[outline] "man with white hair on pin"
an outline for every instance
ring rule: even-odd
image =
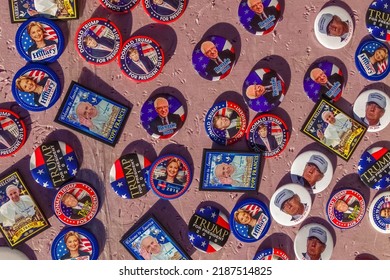
[[[15,225],[16,221],[22,218],[33,217],[35,214],[35,205],[30,196],[28,195],[24,195],[20,196],[20,190],[16,185],[10,184],[6,189],[6,194],[9,200],[0,207],[0,221],[4,227],[9,227]]]
[[[338,37],[340,37],[341,42],[345,40],[349,35],[349,21],[342,21],[340,17],[339,16],[326,13],[327,14],[323,14],[318,22],[318,26],[319,32],[325,34],[329,36]]]
[[[335,116],[332,111],[324,111],[321,116],[323,121],[328,124],[324,132],[317,130],[317,137],[325,144],[334,148],[337,148],[344,134],[345,133],[352,129],[352,123],[350,119],[344,114],[340,112]]]
[[[316,154],[312,154],[308,162],[306,164],[302,175],[293,174],[291,175],[293,182],[301,185],[312,190],[316,190],[316,183],[323,179],[324,175],[326,172],[328,167],[328,163],[325,159],[325,158],[320,155]]]
[[[326,249],[327,235],[326,231],[320,227],[316,226],[309,228],[309,234],[307,240],[307,251],[304,253],[302,253],[304,261],[305,260],[321,260],[321,255],[324,251]]]
[[[251,28],[255,31],[259,32],[261,31],[265,31],[271,28],[275,25],[280,12],[273,6],[264,7],[263,1],[261,0],[248,0],[247,3],[248,6],[255,14],[252,19],[250,23]]]
[[[381,94],[377,92],[372,92],[374,93],[370,93],[367,100],[365,112],[365,116],[361,118],[361,121],[367,125],[371,127],[375,127],[380,126],[380,118],[384,116],[386,105],[386,98]]]

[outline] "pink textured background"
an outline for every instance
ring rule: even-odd
[[[284,7],[283,17],[274,31],[266,36],[254,36],[241,26],[237,14],[239,0],[190,0],[184,15],[177,21],[169,25],[159,25],[150,20],[140,4],[130,13],[125,15],[115,14],[101,7],[98,0],[89,0],[80,2],[80,20],[58,22],[66,38],[66,49],[58,61],[50,66],[60,77],[64,89],[59,101],[49,110],[42,112],[27,112],[16,105],[11,92],[11,83],[14,75],[25,63],[16,50],[14,37],[19,24],[10,24],[8,8],[4,5],[0,12],[0,107],[13,109],[23,117],[28,127],[28,137],[25,145],[16,155],[0,160],[0,173],[11,167],[19,169],[36,199],[49,219],[52,227],[22,245],[20,249],[33,259],[50,259],[50,249],[52,241],[63,227],[54,215],[51,206],[56,191],[45,189],[34,182],[29,171],[29,157],[37,146],[48,140],[62,140],[73,146],[82,162],[80,171],[76,178],[91,183],[98,191],[103,204],[96,218],[86,226],[97,238],[101,247],[100,259],[133,259],[119,242],[122,235],[150,209],[193,259],[252,259],[257,251],[272,246],[282,248],[294,259],[293,241],[300,227],[310,222],[319,222],[326,225],[332,232],[335,242],[332,259],[351,259],[374,256],[379,259],[390,259],[389,236],[375,231],[366,215],[361,223],[353,229],[343,230],[332,227],[327,221],[324,207],[334,187],[354,187],[363,193],[368,206],[377,193],[362,184],[357,174],[357,163],[363,151],[375,143],[389,147],[389,127],[379,133],[367,133],[348,162],[332,155],[299,131],[303,123],[314,105],[307,97],[303,90],[303,78],[308,67],[320,57],[334,57],[333,61],[344,62],[344,74],[347,80],[342,99],[335,104],[351,115],[353,102],[365,87],[376,88],[389,93],[389,77],[378,83],[369,82],[359,74],[354,64],[354,55],[359,42],[368,35],[365,25],[365,13],[372,0],[345,0],[355,21],[355,31],[351,42],[341,50],[330,50],[321,46],[315,38],[313,23],[317,14],[326,2],[321,0],[303,1],[280,1]],[[254,243],[242,243],[231,234],[227,243],[219,252],[209,255],[196,251],[189,242],[187,236],[187,223],[200,203],[211,202],[221,205],[228,214],[243,194],[224,192],[202,192],[198,190],[202,152],[203,148],[221,148],[209,139],[205,132],[203,123],[206,112],[216,100],[230,99],[244,105],[241,92],[243,81],[255,65],[271,67],[280,73],[289,86],[285,98],[280,107],[272,112],[285,120],[291,129],[291,137],[287,148],[278,157],[266,160],[260,178],[259,194],[255,196],[267,204],[276,188],[290,182],[289,170],[294,159],[301,151],[316,149],[327,154],[331,158],[335,171],[331,184],[326,190],[313,197],[313,206],[308,218],[300,226],[284,227],[273,221],[270,229],[264,238]],[[104,66],[94,66],[81,59],[74,48],[75,33],[80,23],[93,16],[110,18],[120,28],[124,41],[132,35],[148,35],[154,38],[163,46],[167,62],[161,74],[150,82],[138,84],[123,76],[116,61]],[[113,163],[120,155],[135,151],[145,154],[152,162],[158,155],[173,152],[184,156],[193,164],[194,178],[190,188],[183,196],[170,202],[162,201],[151,191],[144,197],[133,200],[125,200],[115,194],[109,184],[109,171]],[[113,148],[52,122],[72,79],[119,101],[134,105],[132,111],[117,145]],[[139,115],[143,102],[154,92],[166,92],[174,94],[187,103],[187,119],[182,129],[170,140],[153,140],[141,126]],[[222,35],[231,41],[239,55],[236,66],[227,78],[218,82],[207,81],[196,74],[191,64],[191,57],[195,44],[206,34]],[[246,150],[246,142],[243,140],[228,148]],[[249,120],[253,119],[255,112],[249,110]],[[4,240],[0,239],[0,244],[4,246]]]

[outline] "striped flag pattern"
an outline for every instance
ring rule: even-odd
[[[44,71],[37,70],[33,70],[28,73],[28,77],[32,78],[36,83],[39,83],[44,77],[45,79],[45,75],[46,75]]]
[[[9,118],[5,116],[0,116],[0,124],[3,130],[6,130],[10,132],[14,137],[18,137],[19,133],[18,127],[17,127],[16,123]]]

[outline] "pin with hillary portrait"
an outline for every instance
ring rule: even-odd
[[[355,63],[358,70],[361,75],[365,78],[369,80],[376,81],[384,79],[388,75],[390,71],[389,62],[389,47],[384,43],[380,41],[373,39],[362,41],[357,48],[355,55]]]
[[[235,50],[232,44],[226,39],[223,37],[214,35],[206,38],[200,41],[196,46],[193,52],[192,57],[192,63],[195,70],[202,78],[213,81],[217,81],[223,79],[228,76],[234,66],[236,57]]]
[[[63,34],[61,30],[52,20],[42,17],[32,17],[23,23],[17,30],[15,40],[17,52],[28,62],[47,63],[55,62],[62,54],[65,48],[65,43]]]
[[[257,112],[264,113],[274,109],[282,102],[286,93],[286,89],[285,84],[281,76],[275,71],[271,69],[267,68],[260,68],[250,73],[245,80],[243,86],[243,96],[245,101],[251,109]]]
[[[309,69],[305,75],[303,85],[304,85],[304,89],[309,98],[314,102],[316,102],[322,97],[326,98],[333,101],[336,101],[340,99],[343,91],[344,85],[344,77],[341,69],[335,64],[327,61],[323,61],[318,63],[314,63]]]
[[[188,238],[192,245],[198,250],[205,253],[213,253],[219,251],[226,243],[230,235],[230,230],[229,221],[225,214],[219,209],[213,206],[209,206],[205,206],[199,207],[191,218],[189,224]]]

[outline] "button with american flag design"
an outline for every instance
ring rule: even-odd
[[[283,100],[286,93],[286,86],[284,82],[282,77],[275,71],[271,69],[267,68],[260,68],[250,72],[250,73],[245,80],[243,86],[243,97],[249,108],[257,112],[264,113],[272,110],[278,107]]]
[[[5,109],[0,109],[0,157],[4,157],[12,155],[16,153],[24,144],[26,140],[27,131],[24,123],[17,114],[9,110]]]
[[[238,15],[240,22],[246,30],[253,34],[258,35],[265,35],[273,31],[282,15],[282,4],[285,1],[271,0],[241,0],[240,4],[238,8]]]
[[[147,181],[149,170],[151,163],[148,158],[140,154],[134,153],[124,155],[114,162],[110,172],[110,182],[111,186],[116,194],[121,197],[127,199],[133,199],[141,197],[145,195],[150,189]]]
[[[389,55],[389,47],[384,43],[380,41],[374,39],[370,39],[361,42],[357,48],[355,55],[355,63],[358,70],[361,75],[365,78],[369,80],[376,81],[384,79],[388,75],[390,71],[388,53]]]
[[[129,78],[137,82],[144,82],[149,81],[157,77],[163,69],[165,61],[164,58],[164,53],[162,47],[152,38],[145,36],[135,36],[128,39],[124,44],[120,52],[120,56],[118,61],[120,69]]]
[[[63,223],[70,226],[81,226],[86,224],[92,220],[96,215],[99,209],[99,200],[97,192],[92,187],[85,183],[81,182],[72,182],[60,188],[54,198],[53,202],[53,206],[54,212],[58,219]]]
[[[75,152],[71,146],[61,141],[54,141],[47,143],[45,143],[36,148],[30,159],[30,171],[35,181],[42,186],[46,188],[58,188],[68,181],[75,177],[79,169],[79,163]]]
[[[63,230],[57,235],[52,244],[51,249],[51,256],[53,260],[97,260],[99,255],[99,248],[98,243],[94,235],[86,229],[78,227],[68,227]]]
[[[265,158],[269,158],[274,157],[280,154],[286,147],[288,143],[290,134],[287,126],[283,120],[279,117],[275,115],[271,114],[261,114],[253,119],[249,125],[247,130],[246,135],[247,142],[250,148],[256,152],[259,152],[263,154]]]
[[[370,5],[366,13],[366,26],[369,33],[370,34],[377,39],[383,41],[390,41],[390,20],[389,22],[390,14],[390,0],[374,0]]]
[[[332,225],[339,228],[344,229],[348,229],[353,227],[360,223],[364,217],[366,210],[366,205],[365,200],[361,193],[355,190],[349,188],[339,190],[331,195],[326,207],[326,212],[329,220]]]
[[[289,258],[287,254],[281,249],[277,248],[268,248],[270,249],[266,249],[262,250],[256,254],[253,260],[289,260]]]
[[[192,64],[195,70],[202,78],[213,81],[217,81],[226,78],[230,73],[234,66],[236,61],[236,57],[235,50],[233,46],[230,41],[225,38],[221,36],[213,35],[214,36],[209,36],[201,40],[195,47],[192,56]]]
[[[308,97],[315,103],[323,97],[329,100],[336,101],[340,99],[344,88],[344,76],[340,68],[334,63],[325,60],[313,63],[308,70],[305,75],[303,83],[304,89]]]
[[[145,11],[149,16],[153,20],[160,23],[170,23],[175,21],[183,15],[187,5],[188,0],[142,0],[143,7]]]
[[[146,100],[141,109],[140,118],[142,125],[147,132],[154,138],[159,139],[167,139],[173,137],[182,127],[186,119],[186,114],[185,109],[182,103],[179,99],[172,95],[163,93],[151,96]]]
[[[191,218],[189,222],[189,226],[188,237],[192,245],[197,249],[202,252],[209,253],[213,253],[220,250],[226,243],[230,235],[230,230],[229,221],[226,215],[219,209],[213,206],[201,206],[196,210],[194,214]]]
[[[132,10],[136,7],[140,0],[100,0],[101,5],[106,8],[114,12],[121,13],[127,13]]]
[[[81,24],[75,36],[75,46],[80,56],[88,62],[95,65],[101,65],[109,63],[116,59],[119,54],[122,44],[122,36],[118,27],[110,20],[103,18],[91,18]]]
[[[156,195],[162,199],[170,200],[175,199],[183,195],[187,191],[191,184],[192,180],[192,171],[188,162],[181,156],[172,154],[169,154],[158,157],[152,164],[148,175],[149,183],[150,187]]]
[[[247,121],[246,112],[237,104],[231,101],[222,101],[215,104],[209,110],[205,118],[205,128],[206,132],[210,139],[217,143],[221,145],[228,145],[233,144],[240,140],[245,134],[246,129],[247,125]]]
[[[358,169],[357,174],[358,173],[362,182],[367,186],[375,190],[384,190],[390,186],[390,152],[388,148],[384,147],[373,147],[366,150],[362,155],[359,161],[357,169]]]
[[[63,53],[65,46],[63,34],[61,30],[53,21],[43,17],[32,17],[23,23],[18,29],[16,33],[15,42],[17,50],[22,57],[28,62],[47,63],[55,62]]]
[[[266,235],[270,227],[271,222],[271,218],[269,210],[267,206],[262,202],[256,199],[249,198],[238,202],[233,209],[230,214],[229,222],[233,233],[236,238],[243,242],[249,242],[247,243],[255,242],[259,240]]]
[[[62,91],[60,81],[57,75],[48,67],[44,65],[36,63],[32,63],[25,66],[18,71],[13,78],[12,87],[12,94],[19,105],[24,108],[31,111],[43,111],[48,109],[54,105],[59,98]]]

